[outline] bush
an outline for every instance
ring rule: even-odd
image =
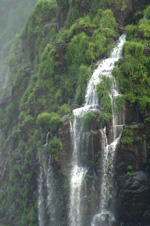
[[[86,113],[81,119],[82,122],[84,127],[87,127],[96,120],[96,114],[94,112],[90,111]]]
[[[105,95],[107,95],[110,91],[111,93],[112,82],[113,84],[113,79],[105,76],[104,75],[101,79],[103,80],[98,84],[96,88],[97,88],[97,95],[99,99],[99,100]]]
[[[145,9],[144,14],[145,18],[146,16],[146,19],[150,19],[150,6],[149,6]]]
[[[37,124],[45,130],[49,131],[49,124],[51,117],[49,113],[45,112],[44,112],[40,114],[39,114],[37,118]]]
[[[85,99],[85,94],[88,82],[92,74],[92,72],[90,68],[85,65],[82,64],[80,67],[79,71],[79,75],[77,87],[76,96],[76,103],[80,105],[83,103],[84,103]]]
[[[142,55],[143,55],[144,45],[142,43],[138,42],[126,42],[124,45],[124,51],[127,56],[128,54],[134,56],[134,57],[138,57]]]
[[[115,114],[118,114],[120,111],[125,109],[125,101],[123,96],[118,96],[115,98],[114,109]]]
[[[53,135],[57,132],[59,127],[62,122],[62,121],[61,117],[57,114],[53,112],[50,114],[50,118],[49,125],[51,135]]]
[[[63,104],[60,108],[59,106],[58,112],[57,112],[60,117],[61,115],[61,117],[70,113],[71,112],[70,107],[69,109],[65,103],[64,106]]]
[[[107,124],[111,119],[112,121],[112,114],[110,113],[103,113],[101,114],[100,114],[97,120],[98,123],[102,121],[102,123]]]
[[[48,145],[48,149],[47,150],[50,155],[52,155],[53,159],[56,160],[57,160],[57,156],[60,150],[62,150],[62,144],[60,140],[58,139],[53,139],[52,141],[51,139]]]

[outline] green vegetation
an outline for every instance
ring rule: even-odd
[[[113,79],[106,76],[100,76],[100,78],[102,81],[98,84],[96,88],[97,90],[97,95],[100,103],[102,107],[105,112],[106,113],[102,116],[99,116],[103,118],[103,121],[109,121],[110,117],[110,115],[112,112],[112,106],[111,99],[109,95],[109,93],[110,93],[113,81]],[[107,116],[107,120],[106,118]],[[106,114],[107,113],[109,114]]]
[[[124,54],[125,54],[124,58],[120,60],[119,67],[114,69],[114,76],[116,77],[120,91],[120,92],[124,94],[125,99],[129,101],[131,104],[136,103],[138,104],[139,108],[141,114],[143,114],[146,107],[149,107],[149,99],[150,101],[149,91],[148,86],[149,88],[149,77],[148,79],[149,71],[149,61],[150,59],[143,54],[144,45],[142,43],[134,42],[127,42],[125,45],[124,50]]]
[[[97,119],[97,121],[98,123],[102,121],[102,122],[104,125],[111,121],[112,117],[112,114],[110,113],[102,113],[102,115],[101,113]]]
[[[137,132],[133,129],[135,128],[131,128],[129,129],[123,129],[122,131],[121,146],[124,149],[132,150],[133,148],[133,144],[143,143],[143,139],[145,139],[143,135],[139,134],[137,134]]]
[[[90,111],[89,111],[81,118],[83,125],[83,126],[87,127],[91,124],[95,122],[93,121],[96,121],[96,114],[94,112]]]
[[[57,158],[59,151],[61,151],[62,149],[62,144],[60,140],[58,139],[53,139],[52,141],[51,139],[48,145],[48,149],[47,150],[48,152],[56,162]]]

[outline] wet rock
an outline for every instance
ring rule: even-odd
[[[125,125],[124,128],[126,129],[130,129],[143,130],[144,128],[144,124],[143,123],[139,123],[137,124],[129,125]]]
[[[145,49],[144,47],[144,53],[148,58],[150,55],[150,47],[146,47]]]
[[[146,8],[146,5],[150,2],[147,0],[133,0],[127,1],[129,0],[123,0],[125,1],[121,1],[118,3],[113,3],[112,5],[112,9],[114,13],[114,15],[116,18],[117,22],[121,25],[125,25],[132,22],[133,18],[133,16],[134,12],[139,11],[140,11]]]
[[[148,206],[142,217],[141,224],[143,226],[149,226],[150,224],[150,206]]]
[[[62,117],[63,121],[62,125],[59,131],[59,137],[63,145],[63,149],[62,150],[59,154],[57,163],[61,168],[63,175],[67,176],[69,179],[70,174],[71,166],[69,163],[71,162],[72,150],[71,136],[70,131],[70,117],[69,115]]]
[[[33,68],[29,66],[25,68],[24,71],[26,76],[29,75],[36,73],[35,72]]]
[[[132,225],[137,226],[143,216],[143,225],[145,225],[144,216],[147,218],[149,214],[145,210],[150,203],[150,183],[147,171],[146,172],[147,157],[145,141],[144,139],[142,142],[135,143],[125,145],[125,147],[118,149],[116,153],[115,165],[116,171],[116,178],[118,189],[117,195],[116,210],[117,219],[123,222],[125,226]],[[128,125],[124,127],[127,129],[133,129],[135,138],[137,136],[142,137],[145,132],[146,128],[144,124],[138,123],[139,124]]]

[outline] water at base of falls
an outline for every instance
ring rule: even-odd
[[[73,148],[72,164],[72,168],[70,176],[70,203],[69,222],[69,226],[78,226],[85,225],[82,222],[82,200],[85,194],[82,193],[83,182],[87,173],[88,169],[86,166],[85,161],[83,161],[83,152],[85,159],[89,140],[89,135],[84,129],[81,122],[81,118],[84,114],[90,110],[97,109],[98,105],[98,101],[96,93],[96,85],[100,83],[100,75],[104,75],[109,77],[113,77],[111,73],[114,66],[115,62],[117,62],[121,55],[123,45],[125,42],[126,35],[122,35],[119,40],[117,45],[112,52],[110,58],[104,60],[99,64],[97,69],[94,72],[88,84],[85,99],[85,106],[81,108],[75,109],[73,112],[75,116],[75,120],[71,126],[72,144]],[[113,161],[115,154],[116,147],[119,141],[119,136],[117,139],[117,126],[118,128],[116,115],[113,114],[113,123],[112,127],[113,129],[113,139],[112,144],[108,145],[106,133],[105,128],[100,130],[102,134],[103,140],[103,146],[102,167],[102,178],[100,200],[100,205],[99,212],[94,216],[92,221],[91,226],[112,226],[114,219],[112,208],[112,203],[110,206],[110,199],[113,199],[113,181]],[[115,83],[114,81],[110,95],[112,102],[118,94]]]

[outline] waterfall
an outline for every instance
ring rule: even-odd
[[[38,216],[39,226],[46,226],[50,224],[51,225],[56,226],[57,224],[57,222],[56,217],[57,219],[56,210],[57,209],[56,205],[54,193],[55,193],[54,180],[53,169],[51,165],[51,156],[48,156],[47,152],[46,151],[48,145],[49,133],[48,131],[46,138],[46,142],[43,146],[43,151],[39,156],[40,167],[39,169],[38,188]]]
[[[100,83],[101,80],[100,75],[104,75],[109,77],[113,77],[111,73],[114,66],[115,62],[117,62],[121,55],[123,45],[125,42],[126,35],[122,35],[119,39],[117,46],[113,50],[111,54],[110,58],[104,60],[100,62],[97,68],[94,72],[88,84],[86,93],[85,98],[85,106],[74,110],[73,113],[75,117],[73,124],[71,124],[71,131],[73,151],[72,160],[71,162],[72,166],[70,177],[70,203],[69,222],[69,226],[82,226],[82,205],[83,193],[82,189],[84,180],[88,169],[86,165],[82,159],[83,151],[85,156],[86,154],[89,140],[86,132],[83,127],[80,118],[87,112],[92,109],[93,110],[98,107],[98,101],[96,93],[96,85]],[[108,145],[106,133],[106,129],[101,129],[101,131],[103,142],[102,170],[102,178],[101,191],[100,198],[101,196],[100,207],[100,213],[96,214],[93,219],[91,225],[94,226],[110,226],[113,219],[113,213],[109,210],[108,205],[109,199],[112,198],[111,194],[107,194],[112,188],[109,182],[113,183],[113,169],[112,164],[116,147],[119,141],[119,136],[117,139],[117,118],[113,112],[113,120],[112,124],[113,130],[113,142],[109,145]],[[115,80],[114,82],[110,96],[112,101],[113,102],[118,94],[116,87]],[[109,167],[107,167],[111,164],[110,170]]]
[[[106,133],[106,129],[101,129],[101,132],[103,140],[102,142],[103,144],[103,153],[101,161],[102,167],[102,173],[101,177],[102,177],[100,196],[100,204],[99,213],[95,215],[92,221],[91,226],[112,226],[113,222],[115,221],[114,214],[114,200],[115,190],[113,184],[114,169],[113,162],[115,155],[115,151],[120,139],[120,135],[118,135],[118,133],[123,127],[123,122],[120,123],[117,116],[114,112],[114,111],[113,107],[112,107],[112,111],[113,117],[112,124],[113,136],[112,143],[108,145],[107,137]],[[107,76],[112,77],[111,73],[114,66],[114,63],[118,61],[118,60],[121,56],[123,44],[125,43],[126,36],[122,35],[119,40],[119,44],[118,45],[112,52],[110,58],[103,61],[102,63],[102,67],[104,67],[101,72],[101,75],[104,74]],[[119,94],[117,90],[116,82],[114,79],[114,81],[110,95],[111,98],[112,106],[116,103],[115,102],[115,99]],[[105,67],[104,65],[106,65],[106,69]]]
[[[81,156],[83,157],[82,149],[86,150],[88,143],[88,139],[89,135],[85,132],[81,122],[80,118],[83,114],[82,109],[77,109],[75,110],[74,111],[75,119],[73,125],[72,127],[71,125],[71,131],[73,147],[72,166],[71,174],[70,187],[71,192],[70,193],[70,205],[69,222],[70,222],[69,226],[74,226],[81,225],[81,189],[83,181],[87,172],[87,168],[84,166],[82,161]]]

